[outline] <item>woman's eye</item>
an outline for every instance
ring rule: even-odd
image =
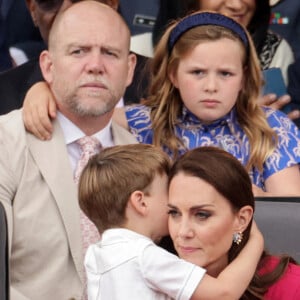
[[[195,216],[200,219],[206,219],[210,217],[212,215],[208,212],[201,211],[196,213],[195,212]]]
[[[173,209],[171,209],[168,211],[168,215],[172,217],[174,217],[179,216],[179,212]]]

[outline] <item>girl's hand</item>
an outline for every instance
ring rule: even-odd
[[[47,140],[51,138],[52,130],[51,118],[56,118],[56,104],[53,96],[48,86],[45,82],[38,82],[31,87],[26,94],[25,99],[23,105],[23,118],[25,127],[28,131],[32,133],[38,138],[43,140]]]

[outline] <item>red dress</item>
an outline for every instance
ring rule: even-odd
[[[300,265],[297,265],[290,263],[287,268],[285,272],[280,279],[271,286],[270,287],[265,295],[265,300],[300,300]],[[274,256],[266,258],[259,272],[260,274],[264,274],[269,272],[273,270],[279,262],[279,258]]]

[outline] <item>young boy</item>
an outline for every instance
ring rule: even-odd
[[[137,144],[133,145],[117,146],[105,149],[91,159],[82,174],[79,184],[79,204],[88,217],[94,222],[102,236],[98,243],[89,247],[85,259],[85,264],[88,280],[88,295],[90,300],[103,299],[115,300],[122,299],[235,299],[239,298],[250,282],[263,248],[262,236],[257,229],[253,230],[250,240],[237,259],[233,262],[216,278],[206,275],[204,269],[185,261],[157,246],[153,241],[157,242],[164,236],[168,234],[167,222],[168,216],[167,202],[168,194],[168,174],[170,167],[169,158],[158,148],[151,145]]]

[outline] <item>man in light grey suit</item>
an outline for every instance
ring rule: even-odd
[[[80,155],[80,149],[76,141],[86,135],[96,137],[104,147],[119,144],[137,143],[132,135],[111,121],[114,107],[131,81],[135,64],[135,57],[129,53],[130,32],[122,19],[112,8],[94,1],[82,1],[75,4],[57,16],[51,31],[49,41],[49,50],[41,53],[40,62],[43,75],[55,97],[58,110],[58,117],[54,122],[53,138],[48,141],[41,141],[25,131],[21,111],[15,111],[0,118],[0,201],[4,205],[7,217],[9,241],[11,299],[16,300],[82,299],[84,282],[83,256],[79,210],[76,185],[73,180],[74,171]]]

